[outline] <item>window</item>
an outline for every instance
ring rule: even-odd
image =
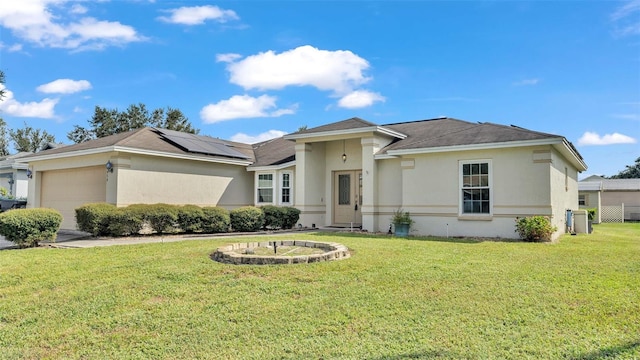
[[[258,174],[258,191],[257,195],[258,199],[257,203],[273,203],[273,174]]]
[[[580,206],[585,206],[587,205],[586,200],[586,196],[584,194],[580,194],[582,195],[579,195],[578,202]]]
[[[487,160],[482,162],[469,162],[461,163],[461,185],[462,183],[461,196],[462,214],[491,214],[491,195],[490,172],[490,164]]]
[[[284,204],[291,204],[292,202],[291,189],[291,180],[292,174],[288,172],[284,173],[282,173],[281,180],[281,203]]]

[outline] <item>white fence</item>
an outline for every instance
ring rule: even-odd
[[[624,223],[624,215],[625,213],[624,208],[624,204],[617,206],[601,206],[601,221],[604,223]]]

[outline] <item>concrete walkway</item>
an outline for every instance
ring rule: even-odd
[[[90,234],[76,230],[61,229],[58,233],[57,238],[55,242],[41,242],[41,245],[49,244],[59,248],[79,248],[98,247],[118,245],[130,245],[135,244],[154,243],[173,242],[191,240],[201,240],[217,238],[228,238],[254,236],[277,236],[285,234],[318,231],[318,229],[308,229],[284,231],[272,232],[274,231],[267,231],[247,233],[213,234],[188,234],[157,236],[144,236],[132,237],[110,238],[103,237],[97,238],[93,238]],[[0,235],[0,250],[19,248],[14,243],[7,241]]]

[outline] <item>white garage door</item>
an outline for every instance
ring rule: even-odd
[[[41,207],[52,208],[60,211],[63,217],[62,229],[76,229],[75,216],[75,208],[87,203],[100,202],[106,201],[106,174],[104,166],[50,171],[46,171],[41,174],[41,182],[40,201]]]

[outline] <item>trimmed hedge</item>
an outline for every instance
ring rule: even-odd
[[[106,235],[117,237],[135,235],[141,231],[144,225],[144,222],[140,211],[133,211],[127,208],[116,208],[116,210],[110,213],[106,214],[105,219],[108,225],[106,231]]]
[[[301,211],[299,209],[292,207],[284,207],[284,214],[283,229],[290,229],[296,226],[300,217],[300,215]]]
[[[291,229],[296,225],[299,219],[300,212],[301,211],[293,207],[281,207],[270,205],[265,205],[260,208],[264,214],[264,222],[263,229]]]
[[[222,233],[230,231],[230,212],[223,208],[219,207],[203,207],[202,210],[204,214],[203,231],[207,233]]]
[[[178,223],[178,206],[166,204],[155,204],[153,205],[149,205],[148,210],[145,214],[144,219],[156,233],[160,234],[167,233],[173,233],[177,231]]]
[[[285,212],[286,210],[282,207],[271,205],[265,205],[260,208],[264,214],[264,220],[263,229],[279,229],[283,228],[284,224],[285,216]]]
[[[109,232],[108,227],[109,223],[107,220],[108,215],[114,212],[117,208],[115,205],[107,203],[89,203],[75,209],[75,216],[78,230],[90,233],[94,236],[98,236],[107,235]]]
[[[299,219],[300,213],[298,209],[291,207],[266,206],[259,208],[252,206],[241,207],[230,212],[220,207],[200,207],[193,205],[186,205],[182,206],[166,204],[135,204],[122,208],[106,203],[94,203],[83,205],[75,210],[78,229],[90,233],[94,236],[118,236],[137,235],[143,228],[148,227],[158,234],[183,232],[190,233],[219,233],[232,231],[247,232],[257,231],[262,228],[277,229],[289,229],[294,227]]]
[[[55,241],[57,233],[59,229],[63,218],[59,212],[53,209],[39,208],[31,209],[17,209],[4,212],[0,214],[0,235],[2,235],[8,240],[15,243],[21,247],[30,247],[37,246],[39,241],[49,240]]]
[[[183,231],[187,233],[193,233],[202,232],[205,221],[205,214],[202,208],[194,205],[185,205],[177,209],[177,223],[179,228]]]
[[[257,231],[261,229],[265,221],[263,212],[260,208],[251,206],[248,206],[239,208],[230,211],[230,217],[231,227],[233,231],[244,232],[250,232]]]

